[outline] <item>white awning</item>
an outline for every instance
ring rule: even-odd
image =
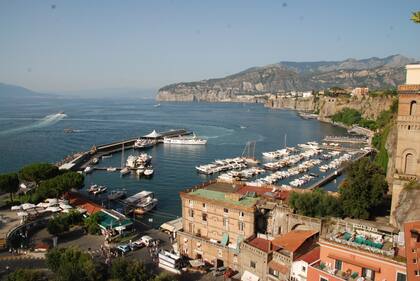
[[[162,136],[160,134],[155,131],[157,130],[153,130],[152,132],[144,136],[144,137],[149,138],[157,138]]]
[[[245,271],[242,276],[241,279],[241,281],[259,281],[259,277],[256,275],[248,271]]]
[[[170,221],[167,222],[161,225],[160,227],[162,230],[166,230],[173,233],[174,232],[180,231],[182,228],[182,218],[180,218]]]

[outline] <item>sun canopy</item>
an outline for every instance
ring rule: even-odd
[[[57,207],[50,207],[46,208],[46,211],[55,212],[57,212],[61,211],[61,208]]]
[[[192,267],[199,267],[204,265],[204,262],[202,260],[198,259],[194,260],[190,260],[189,263],[190,263]]]
[[[28,213],[26,212],[19,212],[18,211],[17,216],[21,217],[28,216]]]
[[[160,226],[161,229],[164,230],[171,232],[171,233],[179,231],[182,229],[182,218],[178,218],[178,219],[173,220],[165,223]]]
[[[161,134],[157,133],[156,130],[153,130],[152,132],[144,136],[146,138],[157,138],[161,137]]]
[[[22,209],[25,210],[31,209],[36,207],[36,205],[29,203],[25,203],[21,205]]]
[[[19,205],[15,206],[12,206],[11,209],[13,211],[21,210],[23,208]]]

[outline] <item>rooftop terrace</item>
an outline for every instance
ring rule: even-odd
[[[251,207],[255,206],[255,205],[259,199],[254,197],[244,196],[242,196],[239,200],[235,200],[234,198],[226,196],[227,192],[218,191],[207,189],[197,189],[187,193],[189,195],[200,197],[206,199],[220,202],[241,207]]]

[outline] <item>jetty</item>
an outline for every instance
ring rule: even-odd
[[[71,170],[75,171],[82,170],[91,164],[93,159],[119,152],[124,148],[124,150],[131,149],[133,148],[136,141],[140,139],[149,140],[153,140],[153,146],[157,145],[163,142],[164,137],[171,137],[189,135],[193,133],[185,129],[176,129],[162,132],[158,132],[154,131],[146,135],[140,137],[132,138],[125,140],[117,141],[107,144],[95,145],[88,151],[78,153],[72,156],[68,157],[68,161],[60,162],[59,169]],[[94,168],[97,170],[101,170],[101,168]]]
[[[347,143],[354,143],[358,144],[363,143],[368,143],[368,139],[367,139],[363,137],[356,137],[338,136],[327,136],[322,140],[328,142]]]

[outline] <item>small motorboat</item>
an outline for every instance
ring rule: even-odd
[[[99,163],[99,159],[96,157],[94,157],[91,162],[94,166],[95,165]]]
[[[107,187],[103,186],[99,186],[95,191],[93,191],[94,196],[95,195],[106,192],[107,191]]]
[[[108,196],[108,200],[116,200],[126,197],[126,191],[121,190],[117,190],[115,191],[111,191],[111,192]]]
[[[115,172],[117,169],[118,168],[112,167],[108,167],[106,170],[109,172]]]
[[[84,173],[87,174],[92,173],[93,172],[93,168],[89,166],[88,166],[84,169]]]
[[[102,159],[107,159],[112,157],[112,154],[108,154],[110,155],[104,155],[103,154]]]
[[[144,174],[145,176],[149,176],[153,175],[154,171],[151,167],[149,167],[144,170]]]
[[[125,167],[120,170],[120,174],[123,176],[129,174],[130,173],[130,169],[127,167]]]
[[[96,184],[91,185],[88,189],[88,192],[91,193],[92,193],[98,189],[98,185]]]

